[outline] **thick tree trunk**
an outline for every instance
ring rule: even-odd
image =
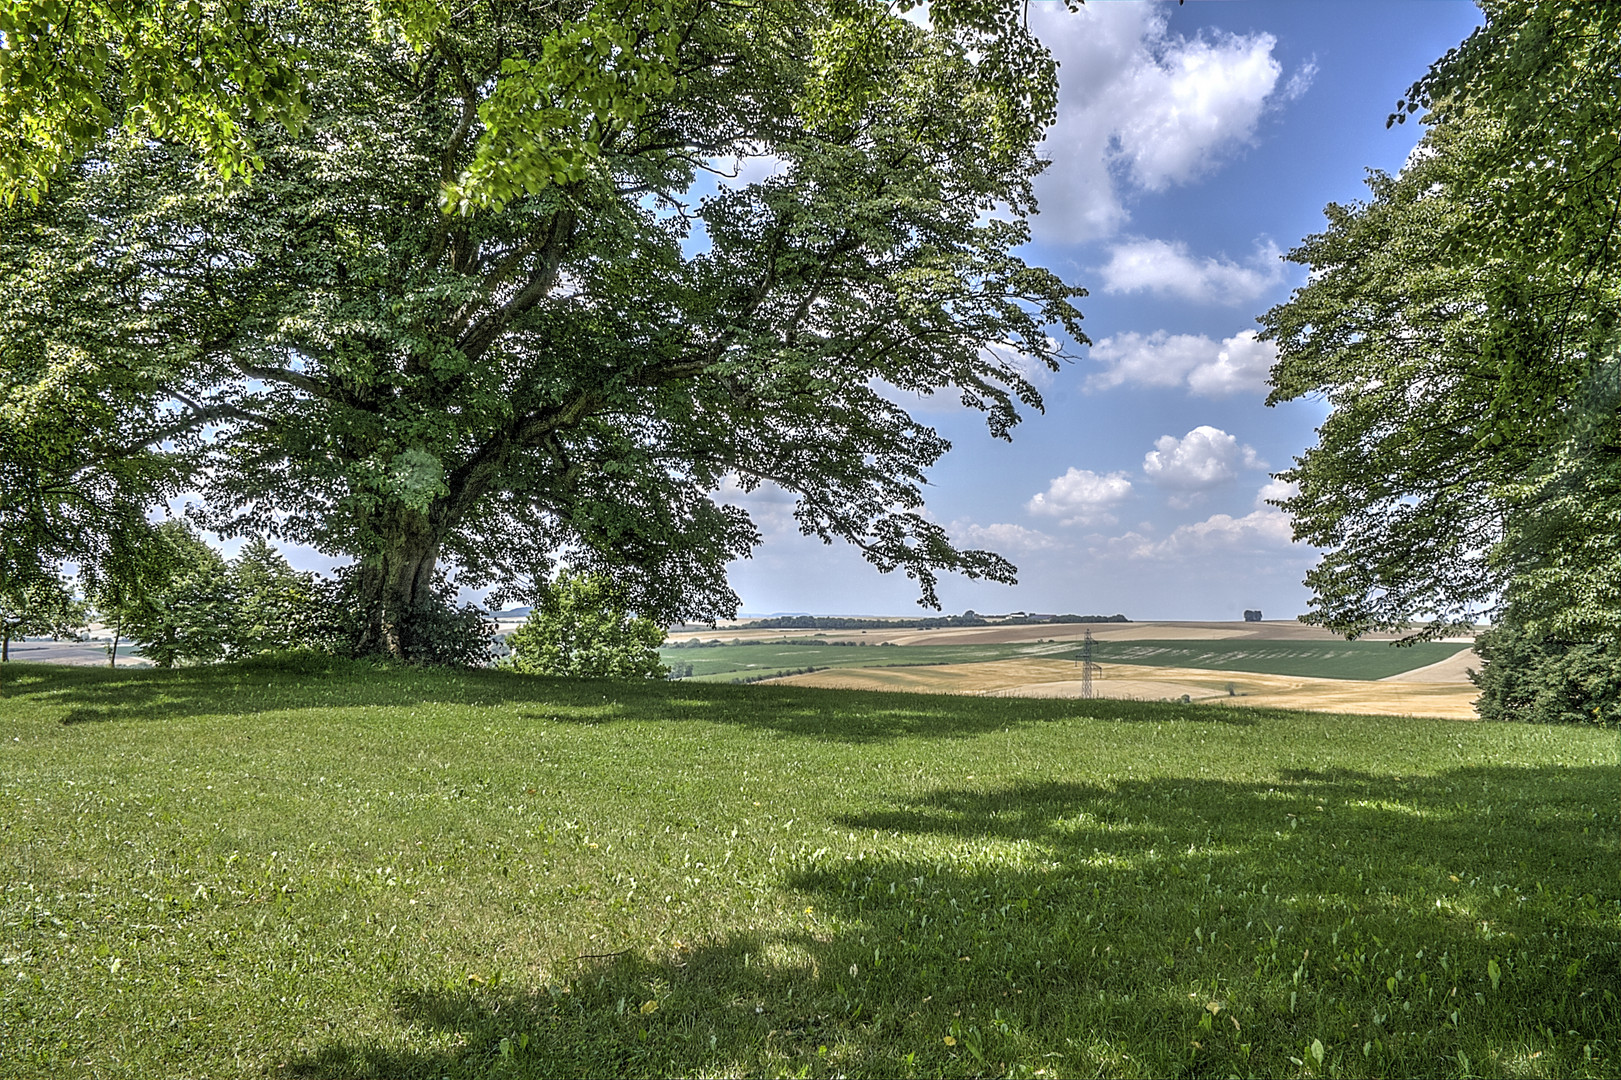
[[[385,534],[385,549],[382,555],[362,564],[357,588],[365,622],[358,648],[362,654],[382,654],[397,659],[406,659],[407,621],[414,606],[430,598],[440,546],[439,539],[427,521],[419,519]]]
[[[3,633],[3,641],[0,641],[0,662],[4,662],[9,661],[9,645],[11,636],[11,632],[8,626]]]

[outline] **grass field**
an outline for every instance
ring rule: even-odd
[[[1359,680],[1381,679],[1443,660],[1470,646],[1460,643],[1427,643],[1398,647],[1386,642],[1255,641],[1241,639],[1188,641],[1172,640],[1096,641],[1093,652],[1098,662]],[[1080,654],[1074,641],[924,645],[853,646],[800,638],[764,643],[731,644],[663,649],[660,653],[668,663],[692,665],[692,677],[707,681],[730,681],[738,677],[767,675],[807,668],[864,668],[981,663],[1034,658],[1072,660]]]
[[[385,1077],[620,1075],[1614,1076],[1621,1067],[1621,892],[1618,887],[1616,735],[1612,732],[1138,703],[863,694],[774,686],[572,683],[508,675],[261,666],[122,672],[10,664],[0,724],[0,1076]]]

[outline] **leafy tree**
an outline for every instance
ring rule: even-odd
[[[1481,670],[1470,675],[1482,692],[1478,707],[1481,717],[1488,720],[1517,720],[1539,723],[1572,723],[1621,728],[1621,642],[1560,642],[1528,632],[1516,625],[1503,625],[1478,636],[1476,647],[1485,662]]]
[[[9,205],[21,194],[37,202],[56,172],[114,129],[138,138],[171,136],[191,146],[225,179],[261,168],[253,125],[271,119],[295,133],[307,116],[311,54],[301,43],[312,28],[363,12],[374,34],[402,40],[431,60],[451,32],[459,10],[441,0],[374,0],[346,11],[337,3],[311,20],[288,19],[287,5],[248,0],[12,0],[0,17],[0,199]],[[551,5],[552,31],[543,43],[486,72],[477,143],[470,166],[442,192],[448,207],[501,205],[518,192],[580,179],[605,147],[683,78],[681,42],[709,3],[636,0],[576,0]],[[1031,105],[1039,122],[1049,122],[1056,103],[1044,55],[1024,27],[1021,6],[1008,0],[934,0],[930,18],[940,29],[984,38],[983,67]],[[869,63],[873,28],[891,14],[891,5],[842,0],[821,11],[823,18],[803,28],[816,37],[817,79],[803,102],[807,115],[849,119],[859,114],[859,100],[882,89]],[[900,0],[893,9],[906,12],[922,0]]]
[[[145,573],[120,596],[121,604],[104,612],[104,618],[116,621],[122,634],[138,645],[142,656],[161,668],[221,661],[228,655],[232,644],[235,597],[226,561],[182,522],[170,521],[157,526],[159,545]]]
[[[0,355],[48,356],[71,333],[97,381],[118,381],[134,442],[206,492],[208,525],[226,534],[272,534],[356,558],[357,647],[402,656],[444,560],[470,585],[546,576],[554,558],[618,576],[628,605],[662,622],[735,612],[723,567],[758,541],[747,516],[708,497],[729,474],[746,489],[770,481],[797,492],[802,530],[855,543],[878,568],[908,573],[931,604],[941,570],[1010,581],[1013,568],[994,553],[960,550],[919,511],[924,473],[948,445],[886,398],[884,388],[959,394],[1001,438],[1039,398],[1021,365],[1058,363],[1054,323],[1082,341],[1070,286],[1009,254],[1027,239],[1036,144],[1056,102],[1053,63],[1006,3],[937,3],[926,30],[860,0],[478,5],[411,43],[376,31],[364,3],[255,6],[298,45],[309,115],[295,136],[274,122],[242,122],[262,166],[251,185],[220,185],[183,145],[109,137],[33,205],[19,204],[0,221],[0,272],[21,294],[0,331]],[[699,176],[740,155],[774,161],[774,175],[745,185],[699,183]],[[70,328],[51,306],[63,297],[91,297]]]
[[[75,596],[71,583],[56,575],[40,575],[19,580],[13,579],[0,586],[0,662],[9,660],[9,647],[13,639],[21,639],[30,634],[77,638],[87,619],[87,605]]]
[[[508,638],[512,667],[523,673],[584,678],[666,678],[670,670],[661,662],[658,651],[666,632],[652,620],[627,612],[623,591],[603,574],[572,574],[565,572],[542,590],[539,604],[533,608],[526,622]]]
[[[266,651],[296,648],[307,643],[300,639],[309,608],[316,602],[315,575],[294,570],[284,557],[264,537],[252,537],[229,565],[232,606],[230,622],[230,654],[235,657]]]
[[[1548,642],[1606,642],[1621,628],[1621,552],[1614,523],[1621,517],[1621,434],[1616,423],[1621,233],[1621,7],[1570,2],[1521,3],[1487,0],[1484,26],[1435,65],[1399,105],[1393,120],[1424,109],[1425,136],[1399,175],[1372,174],[1366,203],[1327,208],[1328,226],[1288,256],[1312,270],[1308,284],[1262,319],[1279,350],[1271,402],[1321,395],[1332,408],[1315,445],[1282,476],[1301,485],[1282,505],[1294,516],[1296,537],[1327,550],[1311,574],[1313,621],[1350,635],[1434,618],[1421,637],[1492,615]]]

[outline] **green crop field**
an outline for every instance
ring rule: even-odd
[[[729,682],[741,676],[751,677],[801,670],[807,667],[876,667],[972,663],[1026,657],[1066,655],[1073,649],[1069,643],[1043,643],[903,646],[881,645],[846,645],[801,638],[765,643],[708,645],[700,648],[682,647],[660,649],[664,662],[677,665],[691,664],[693,678],[703,681]]]
[[[1180,667],[1339,679],[1380,679],[1441,661],[1470,646],[1456,643],[1420,643],[1409,646],[1367,641],[1331,642],[1230,640],[1161,640],[1095,641],[1094,658],[1103,663]],[[1081,650],[1074,641],[957,645],[887,646],[849,646],[803,639],[767,643],[666,648],[660,654],[669,665],[691,665],[691,677],[703,681],[729,682],[742,677],[766,676],[813,667],[879,667],[972,663],[1021,658],[1075,659]]]
[[[1427,642],[1399,646],[1389,642],[1365,641],[1308,642],[1223,639],[1198,641],[1174,640],[1139,640],[1098,642],[1094,648],[1098,662],[1137,665],[1162,666],[1335,679],[1377,680],[1437,663],[1471,647],[1467,644]]]
[[[492,672],[454,674],[294,661],[165,672],[3,665],[0,738],[0,1075],[8,1077],[1094,1076],[1615,1076],[1621,1066],[1621,913],[1615,732],[1124,702],[991,699],[666,683],[567,682]]]

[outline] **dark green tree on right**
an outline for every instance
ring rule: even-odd
[[[1408,629],[1429,638],[1481,621],[1496,623],[1482,650],[1500,668],[1482,681],[1484,715],[1598,720],[1613,718],[1617,679],[1592,677],[1591,664],[1614,666],[1621,621],[1621,210],[1621,7],[1564,2],[1529,4],[1487,0],[1484,26],[1444,57],[1397,104],[1392,124],[1417,114],[1429,130],[1398,175],[1371,174],[1367,202],[1327,207],[1328,226],[1287,256],[1311,270],[1309,283],[1261,319],[1279,351],[1269,403],[1321,396],[1332,407],[1314,445],[1283,475],[1300,489],[1281,504],[1294,518],[1296,538],[1326,550],[1307,580],[1314,597],[1307,620],[1351,636],[1377,629]],[[1565,705],[1533,710],[1526,681],[1559,683],[1542,697]]]

